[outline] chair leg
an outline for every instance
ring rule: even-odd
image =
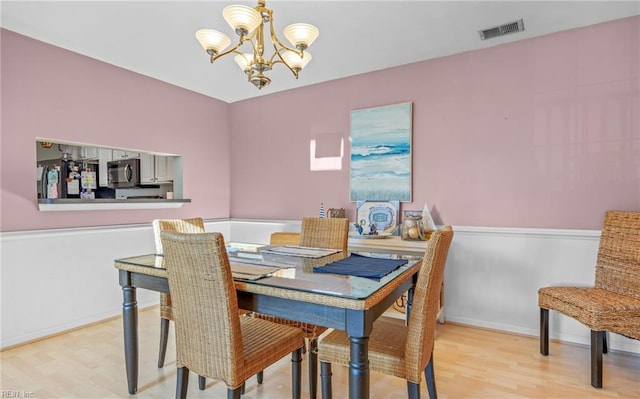
[[[603,347],[605,331],[593,331],[592,329],[591,334],[591,385],[596,388],[602,388],[602,363]]]
[[[603,354],[607,354],[608,352],[608,332],[605,331],[603,335]]]
[[[261,371],[256,374],[257,382],[258,384],[262,384],[263,383],[263,379],[264,371]]]
[[[548,356],[549,352],[549,309],[540,308],[540,353],[544,356]]]
[[[205,390],[206,382],[206,377],[200,375],[198,376],[199,390]]]
[[[227,399],[241,399],[241,387],[237,387],[239,388],[232,389],[228,388],[227,391]]]
[[[189,374],[189,369],[185,367],[178,367],[177,370],[176,398],[177,399],[186,399],[187,393]]]
[[[408,394],[408,398],[411,399],[420,399],[420,385],[409,381],[407,381]]]
[[[301,399],[301,385],[302,347],[292,352],[292,371],[292,399]]]
[[[331,363],[321,362],[320,361],[321,377],[321,381],[322,399],[332,399],[332,383],[331,378],[332,374],[331,369]]]
[[[160,339],[158,362],[157,367],[161,369],[164,365],[166,351],[168,339],[169,330],[169,326],[170,320],[163,318],[161,318]]]
[[[240,388],[241,395],[244,395],[246,391],[246,382],[244,382]]]
[[[308,360],[309,364],[309,399],[316,399],[317,393],[317,338],[313,338],[309,340]]]
[[[427,390],[429,395],[429,399],[437,399],[437,393],[435,381],[434,365],[433,364],[434,361],[433,356],[433,351],[431,357],[424,370],[427,387]]]

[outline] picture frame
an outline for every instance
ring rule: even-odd
[[[350,195],[350,201],[362,201],[369,200],[386,201],[395,200],[403,202],[412,202],[412,102],[402,103],[372,108],[351,111]]]
[[[364,232],[369,232],[372,224],[376,224],[376,230],[381,233],[385,233],[390,234],[394,232],[399,224],[399,201],[357,201],[356,206],[356,221],[362,228]]]

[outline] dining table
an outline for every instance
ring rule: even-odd
[[[368,341],[375,320],[391,307],[395,300],[408,291],[407,315],[410,310],[414,287],[421,264],[419,257],[394,254],[337,252],[332,250],[325,253],[308,248],[302,255],[291,251],[276,251],[293,247],[252,247],[248,250],[238,250],[238,247],[228,246],[227,251],[234,278],[239,308],[345,331],[350,339],[349,399],[369,399],[370,375],[368,356]],[[129,394],[137,393],[138,373],[138,333],[136,289],[141,288],[166,293],[170,292],[162,255],[156,253],[115,259],[115,267],[118,271],[123,294],[123,317],[125,364]],[[379,278],[363,277],[348,274],[322,273],[322,267],[333,267],[359,255],[365,255],[358,259],[361,269],[366,270],[368,264],[374,265],[382,259],[400,259],[406,261]],[[258,271],[250,272],[255,265]]]

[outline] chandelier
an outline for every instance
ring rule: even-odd
[[[265,74],[274,64],[281,63],[285,65],[297,79],[300,71],[308,64],[312,57],[306,50],[319,35],[319,30],[315,26],[304,23],[297,23],[289,25],[283,31],[284,35],[292,45],[292,48],[286,45],[276,36],[273,24],[273,11],[267,8],[265,0],[258,0],[256,6],[252,8],[244,5],[231,5],[224,8],[223,17],[239,37],[238,45],[225,51],[232,41],[226,34],[212,29],[199,29],[195,34],[197,39],[209,55],[211,63],[221,57],[231,53],[236,53],[234,60],[247,76],[248,81],[260,89],[272,82]],[[265,24],[269,24],[269,34],[274,50],[273,54],[269,57],[265,57]],[[252,53],[243,53],[238,49],[245,44],[252,48]]]

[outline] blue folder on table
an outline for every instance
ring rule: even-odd
[[[352,254],[347,258],[343,259],[321,266],[313,268],[313,271],[319,273],[329,273],[379,279],[401,266],[407,264],[408,260],[396,259],[374,258],[356,254]]]

